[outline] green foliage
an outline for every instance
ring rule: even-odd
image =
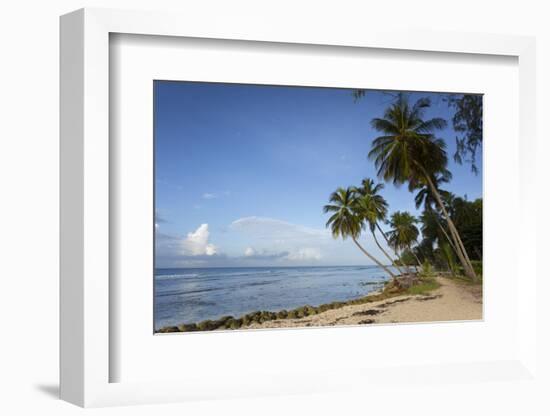
[[[190,323],[192,324],[183,324],[178,327],[180,332],[190,332],[197,331],[198,329],[196,324],[194,323]]]
[[[238,329],[242,326],[243,320],[239,318],[240,319],[232,319],[228,320],[225,324],[225,327],[228,329]]]
[[[482,96],[469,94],[460,96],[450,95],[447,101],[449,105],[455,109],[455,113],[452,120],[454,130],[461,135],[456,138],[456,151],[454,157],[455,161],[461,164],[465,161],[471,164],[472,171],[477,174],[476,156],[477,152],[482,146],[483,121],[482,106]]]
[[[421,273],[422,277],[427,278],[433,277],[434,273],[434,271],[433,267],[429,261],[425,260],[422,265],[422,269]]]
[[[477,275],[482,276],[483,274],[483,272],[482,261],[472,261],[472,264]]]
[[[284,319],[288,317],[288,311],[284,310],[280,310],[282,311],[277,312],[277,319]]]
[[[368,224],[371,230],[374,230],[377,222],[383,222],[385,221],[388,209],[388,203],[379,193],[385,186],[381,183],[375,183],[371,178],[366,178],[362,180],[361,187],[353,188],[356,196],[356,203],[355,210],[362,220]]]
[[[411,250],[407,249],[406,249],[404,250],[403,250],[399,258],[398,263],[399,265],[408,266],[415,266],[416,264],[416,260]]]
[[[460,274],[460,269],[457,263],[455,255],[451,247],[448,243],[442,243],[440,253],[447,265],[448,270],[450,271],[453,276]]]
[[[324,206],[323,211],[332,214],[325,225],[331,229],[334,238],[342,237],[345,240],[347,237],[358,238],[362,228],[362,219],[357,212],[356,207],[357,205],[354,187],[339,188],[329,196],[329,204]]]
[[[369,156],[375,163],[379,177],[397,184],[408,183],[411,187],[425,179],[427,175],[434,175],[439,172],[445,172],[448,161],[444,141],[435,137],[435,132],[444,128],[448,122],[441,118],[424,119],[425,112],[431,103],[429,98],[420,98],[412,106],[409,102],[409,94],[399,93],[396,101],[386,109],[382,118],[374,118],[371,122],[372,127],[383,135],[373,140]]]
[[[419,235],[419,231],[416,225],[418,220],[408,212],[395,211],[391,216],[389,222],[391,229],[388,233],[389,243],[397,250],[405,250],[410,248],[417,239]]]
[[[298,318],[296,310],[290,310],[287,315],[288,319],[294,319]]]
[[[197,329],[201,331],[213,330],[218,328],[218,324],[215,322],[211,320],[204,320],[206,321],[202,321],[197,324]]]
[[[427,294],[436,289],[440,287],[440,284],[433,278],[429,278],[427,279],[423,279],[420,284],[414,285],[407,289],[407,294],[416,295],[422,295]]]
[[[340,237],[344,239],[351,237],[355,243],[365,255],[382,267],[389,276],[394,277],[394,274],[373,256],[364,249],[357,240],[361,234],[362,230],[368,225],[375,238],[375,230],[378,221],[383,221],[387,212],[387,202],[377,193],[383,188],[383,184],[376,184],[369,178],[363,180],[361,188],[355,187],[339,188],[329,196],[329,203],[323,207],[323,212],[331,214],[325,226],[330,228],[334,238]]]
[[[483,247],[482,200],[469,201],[465,198],[456,197],[448,191],[445,195],[445,202],[446,208],[461,238],[469,257],[472,261],[472,266],[476,260],[479,264],[482,259]],[[448,269],[448,255],[438,254],[434,247],[441,247],[448,244],[453,252],[455,250],[449,241],[450,232],[446,222],[437,210],[430,206],[425,208],[420,218],[423,239],[419,245],[424,257],[437,266],[445,265]],[[476,270],[477,275],[481,273]]]
[[[169,333],[178,332],[180,331],[178,327],[176,326],[166,326],[168,327],[164,327],[158,330],[157,332],[162,333]]]

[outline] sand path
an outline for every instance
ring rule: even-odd
[[[482,291],[480,285],[473,285],[442,277],[436,277],[441,286],[427,295],[404,295],[361,305],[352,305],[337,309],[327,311],[319,314],[298,319],[284,319],[265,322],[261,324],[253,323],[247,328],[271,328],[294,327],[350,325],[408,322],[419,322],[465,320],[477,320],[482,319]]]

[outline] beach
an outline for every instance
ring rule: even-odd
[[[333,266],[329,267],[292,267],[198,268],[162,269],[156,270],[155,283],[155,325],[156,329],[168,326],[177,326],[183,323],[197,323],[207,320],[215,320],[228,315],[237,318],[246,314],[258,311],[270,311],[275,312],[294,309],[306,305],[321,305],[337,301],[344,302],[364,297],[383,288],[388,279],[383,270],[376,266]]]
[[[366,325],[396,323],[418,322],[477,320],[482,319],[482,288],[480,284],[475,285],[460,280],[437,276],[436,280],[440,287],[428,293],[416,295],[405,294],[377,301],[356,305],[349,305],[336,309],[332,309],[318,314],[296,319],[279,319],[264,322],[260,324],[255,322],[241,329],[258,329],[348,325]]]
[[[162,327],[158,332],[184,332],[222,330],[234,330],[318,327],[352,325],[369,325],[399,323],[457,321],[479,320],[483,319],[483,296],[481,283],[473,283],[462,278],[451,278],[440,274],[429,277],[413,277],[410,285],[404,286],[409,278],[400,276],[398,283],[391,281],[387,283],[382,290],[372,292],[366,296],[342,302],[338,301],[315,306],[305,305],[289,310],[255,311],[239,317],[227,315],[215,320],[206,320],[201,322]]]

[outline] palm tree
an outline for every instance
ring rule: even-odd
[[[443,203],[441,196],[432,180],[435,174],[445,174],[448,161],[444,141],[435,137],[434,132],[446,127],[446,121],[441,118],[423,119],[425,109],[430,106],[430,100],[426,98],[419,99],[413,106],[409,105],[406,94],[400,93],[397,99],[385,112],[383,118],[374,118],[371,122],[372,127],[383,134],[373,141],[369,157],[375,161],[379,177],[398,185],[407,182],[413,190],[423,184],[428,186],[448,225],[451,237],[457,249],[457,253],[466,275],[473,280],[477,278],[461,239]]]
[[[402,212],[398,211],[393,213],[389,222],[391,229],[389,232],[389,240],[391,245],[397,249],[402,250],[407,249],[415,258],[419,266],[421,266],[421,262],[412,248],[412,244],[416,242],[419,235],[419,231],[416,225],[418,220],[408,212]]]
[[[433,209],[437,206],[437,202],[432,193],[428,184],[424,181],[417,181],[415,184],[417,188],[412,188],[410,184],[408,189],[412,192],[418,189],[418,191],[414,199],[416,208],[424,207],[424,209],[429,211]],[[434,174],[431,179],[435,187],[444,201],[451,193],[445,190],[441,189],[441,185],[449,182],[452,177],[451,171],[446,170],[443,172]]]
[[[371,233],[376,244],[393,266],[398,270],[399,274],[404,274],[396,262],[386,251],[379,242],[376,235],[376,229],[380,232],[390,247],[388,238],[380,226],[380,222],[385,222],[388,209],[388,202],[378,193],[384,188],[384,184],[380,183],[376,184],[372,179],[368,178],[362,180],[362,186],[354,189],[358,196],[357,200],[359,213],[368,224]],[[394,254],[398,257],[397,252]]]
[[[457,254],[458,252],[456,246],[440,221],[439,213],[434,208],[435,205],[437,208],[437,202],[433,195],[429,186],[426,182],[419,181],[415,184],[416,188],[413,188],[411,184],[409,184],[409,189],[412,193],[417,188],[418,192],[415,198],[415,205],[417,209],[424,205],[424,213],[431,224],[436,224],[447,240],[450,245]],[[449,207],[449,201],[452,201],[453,196],[451,192],[441,189],[440,185],[444,183],[448,183],[452,176],[448,170],[444,170],[443,172],[433,175],[431,179],[437,191],[446,204],[447,206],[447,211],[450,212]],[[425,225],[425,220],[421,222]]]
[[[339,188],[329,196],[329,204],[324,206],[323,211],[332,214],[325,225],[330,228],[334,238],[342,237],[344,239],[350,237],[357,247],[370,259],[380,267],[393,278],[396,277],[390,270],[362,247],[358,241],[357,241],[364,227],[364,222],[362,217],[358,212],[358,207],[355,189],[351,187],[345,188]]]

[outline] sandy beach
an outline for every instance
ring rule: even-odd
[[[412,322],[425,322],[463,320],[477,320],[482,319],[482,286],[470,284],[460,281],[439,276],[436,279],[441,286],[428,294],[395,296],[388,299],[357,305],[351,305],[336,309],[329,310],[318,314],[297,319],[278,319],[260,323],[255,322],[241,329],[255,329],[301,327],[345,325],[357,325]]]

